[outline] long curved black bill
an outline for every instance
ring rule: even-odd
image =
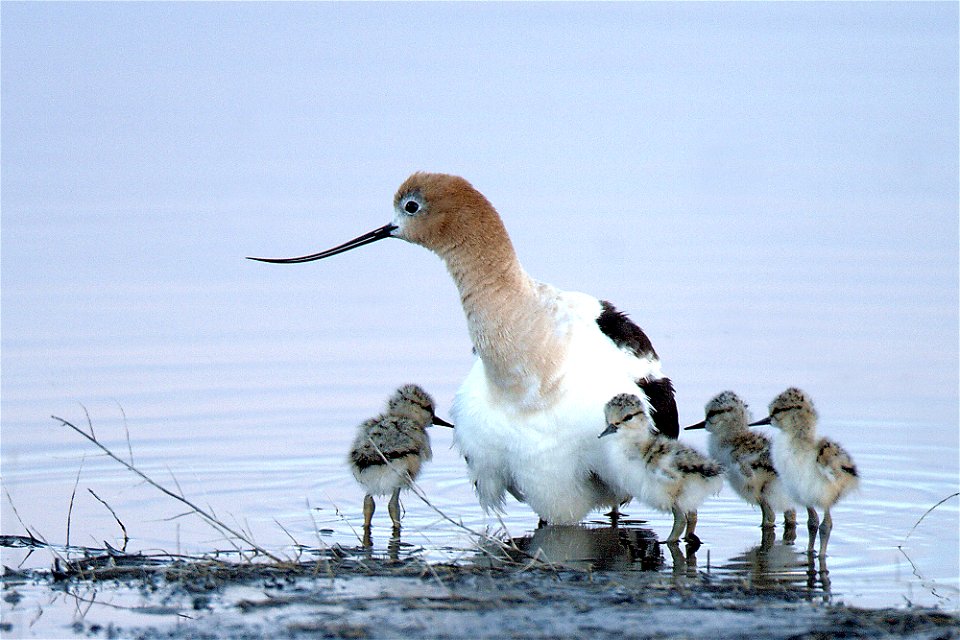
[[[769,416],[762,419],[751,423],[747,426],[752,426],[771,425],[771,417]]]
[[[379,228],[364,234],[335,247],[318,253],[292,258],[270,258],[248,257],[248,259],[269,263],[290,264],[307,262],[317,260],[331,256],[386,238],[392,237],[392,232],[398,227],[390,223]]]
[[[701,421],[701,422],[685,427],[684,430],[688,430],[705,429],[705,427],[706,421]]]
[[[437,416],[433,416],[432,420],[432,424],[439,426],[449,427],[454,429],[455,425]]]

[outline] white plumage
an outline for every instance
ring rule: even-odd
[[[614,394],[637,392],[636,380],[649,376],[660,377],[659,360],[637,357],[616,346],[597,329],[595,318],[601,313],[600,302],[584,294],[557,291],[551,287],[543,287],[544,303],[556,309],[557,317],[563,318],[563,365],[546,384],[537,372],[519,372],[525,391],[518,401],[512,401],[491,383],[483,359],[478,359],[457,394],[451,411],[457,425],[454,438],[466,460],[482,506],[500,510],[507,492],[529,504],[543,519],[555,524],[573,524],[598,505],[613,507],[628,499],[630,494],[611,489],[617,479],[595,437],[605,427],[601,407]],[[600,482],[589,480],[592,471]]]
[[[737,494],[749,504],[760,506],[762,514],[761,527],[772,528],[775,524],[776,512],[784,512],[784,522],[789,528],[796,524],[795,502],[789,497],[772,461],[770,439],[761,433],[752,431],[748,428],[749,417],[745,403],[732,391],[725,391],[711,399],[705,406],[705,421],[686,427],[687,430],[705,428],[709,434],[708,451],[711,457],[719,462],[724,468],[727,481]]]
[[[719,493],[723,482],[721,466],[691,447],[660,435],[651,421],[647,404],[633,394],[622,394],[611,399],[605,407],[605,416],[609,426],[600,436],[606,439],[606,450],[611,469],[618,479],[618,486],[654,508],[674,515],[674,526],[666,541],[675,543],[686,525],[686,539],[691,542],[699,542],[694,532],[697,520],[697,511],[707,497]]]
[[[403,385],[389,398],[385,412],[360,424],[346,461],[356,480],[366,491],[364,502],[364,542],[368,543],[372,515],[375,510],[374,496],[392,495],[387,507],[395,530],[400,527],[399,492],[409,487],[419,474],[423,463],[432,459],[432,450],[426,428],[431,424],[453,426],[435,416],[434,400],[418,385]]]
[[[819,518],[816,509],[824,510],[823,520],[819,524],[821,558],[825,556],[832,525],[831,508],[841,499],[859,486],[858,472],[850,455],[837,443],[826,438],[816,438],[817,413],[809,396],[799,388],[788,388],[769,404],[770,416],[753,424],[771,424],[779,430],[773,439],[772,454],[773,463],[787,491],[794,500],[807,508],[810,537],[809,549],[813,548]]]
[[[642,330],[608,303],[581,293],[564,292],[532,279],[521,266],[500,216],[487,199],[463,178],[446,174],[414,173],[399,187],[394,198],[393,222],[326,251],[296,258],[260,260],[294,264],[323,258],[386,238],[397,238],[429,248],[443,260],[459,292],[467,326],[478,359],[457,394],[451,411],[458,427],[454,438],[466,461],[480,501],[484,509],[501,509],[507,492],[528,503],[543,520],[556,524],[574,524],[594,508],[614,506],[628,497],[612,488],[617,482],[595,436],[602,427],[603,406],[612,395],[629,392],[643,397],[650,403],[653,420],[662,433],[676,438],[679,428],[672,384],[661,372],[658,355]]]

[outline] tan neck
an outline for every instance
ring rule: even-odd
[[[454,245],[438,251],[458,287],[471,338],[478,355],[483,360],[489,381],[499,392],[519,398],[534,391],[539,398],[547,395],[558,384],[557,375],[563,352],[563,339],[556,334],[554,321],[541,294],[541,285],[528,276],[520,264],[502,224],[487,224],[482,228],[484,238],[464,236]]]

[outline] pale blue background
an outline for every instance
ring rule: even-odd
[[[704,376],[718,389],[774,376],[769,393],[786,384],[804,384],[849,403],[844,416],[957,420],[957,5],[953,3],[542,4],[2,3],[2,243],[4,411],[9,385],[29,368],[57,389],[69,358],[23,363],[7,358],[8,345],[55,340],[64,347],[112,339],[236,339],[291,331],[288,321],[246,306],[249,290],[378,271],[401,289],[422,272],[441,282],[425,298],[451,294],[441,267],[413,247],[379,246],[329,265],[281,269],[243,262],[245,254],[294,255],[318,250],[388,221],[393,189],[414,169],[461,173],[487,194],[504,215],[528,271],[547,281],[612,299],[648,329],[673,377]],[[127,308],[123,318],[96,310],[97,295],[123,295]],[[295,314],[313,318],[332,301],[311,296]],[[822,290],[843,289],[842,308],[826,306]],[[453,333],[464,334],[455,305],[442,321]],[[198,304],[185,291],[207,291],[218,308]],[[830,334],[841,340],[826,353],[810,353]],[[712,370],[724,361],[735,369],[731,377]],[[906,410],[902,394],[924,398]],[[749,342],[724,344],[732,330]]]

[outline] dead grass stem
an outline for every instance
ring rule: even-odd
[[[257,552],[277,563],[284,563],[282,559],[257,544],[246,535],[235,530],[211,513],[197,505],[182,495],[182,490],[177,482],[181,495],[176,494],[154,480],[136,467],[120,458],[96,438],[92,428],[92,424],[87,412],[87,418],[90,429],[89,434],[65,419],[55,416],[51,417],[80,435],[98,448],[111,458],[141,478],[150,485],[167,495],[182,503],[191,509],[224,535],[228,534],[248,545]],[[229,537],[227,539],[233,544]]]

